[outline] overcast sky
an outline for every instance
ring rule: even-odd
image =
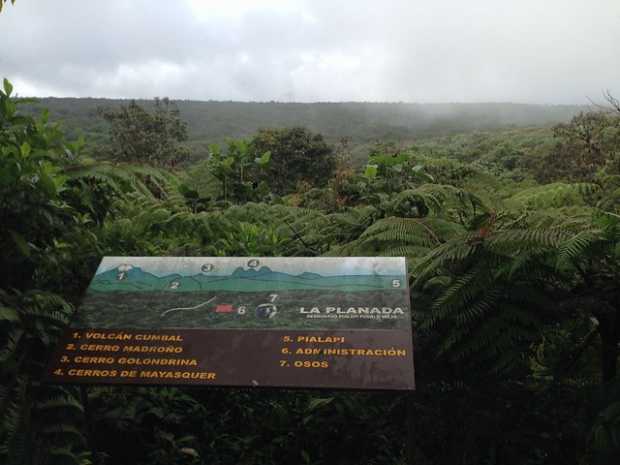
[[[587,103],[588,96],[598,101],[604,88],[620,96],[620,0],[326,0],[221,0],[17,0],[14,6],[7,5],[0,15],[0,75],[12,80],[19,95],[54,96],[141,97],[168,96],[174,98],[210,100],[475,102],[488,101],[544,103]]]

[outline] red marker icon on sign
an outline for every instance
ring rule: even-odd
[[[233,305],[229,304],[218,304],[215,309],[215,312],[218,313],[230,313],[234,312]]]

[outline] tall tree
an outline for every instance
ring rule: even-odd
[[[304,128],[292,128],[288,129],[262,129],[251,141],[250,148],[255,154],[271,153],[271,160],[261,177],[270,184],[272,191],[280,195],[293,192],[300,181],[304,181],[316,186],[324,186],[332,176],[336,166],[336,159],[331,148],[324,140],[322,135],[312,133]]]
[[[610,173],[616,174],[620,173],[620,155],[617,150],[620,145],[620,116],[606,110],[597,112],[581,113],[573,118],[570,122],[557,125],[554,129],[554,133],[557,143],[553,150],[543,158],[537,177],[543,181],[562,179],[574,181],[591,181],[600,170],[604,169]],[[613,105],[613,99],[609,102]]]
[[[127,105],[123,105],[116,109],[105,108],[100,110],[101,115],[110,125],[111,144],[108,148],[108,156],[117,160],[131,162],[144,162],[164,166],[172,166],[186,159],[189,153],[187,148],[180,144],[187,139],[187,124],[181,120],[178,110],[168,98],[155,99],[153,112],[149,112],[133,100]]]

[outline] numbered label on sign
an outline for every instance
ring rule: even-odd
[[[201,271],[206,272],[204,273],[210,272],[214,270],[214,265],[210,263],[206,263],[201,266]]]

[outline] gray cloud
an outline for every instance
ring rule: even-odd
[[[620,93],[620,2],[616,0],[453,0],[353,1],[231,0],[224,1],[206,0],[167,1],[145,0],[93,2],[81,0],[19,0],[0,14],[0,74],[12,80],[20,94],[69,96],[138,97],[169,96],[175,98],[239,100],[358,101],[391,101],[452,102],[507,101],[541,103],[585,103],[588,96],[597,98],[604,88]]]

